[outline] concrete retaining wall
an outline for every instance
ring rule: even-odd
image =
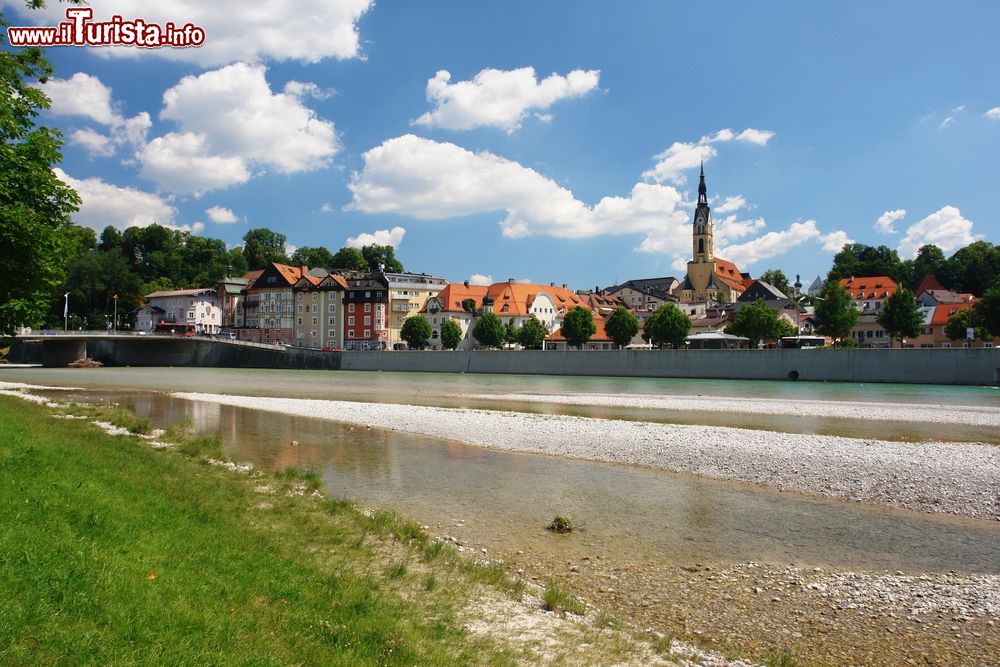
[[[86,338],[87,355],[109,366],[178,366],[337,370],[486,373],[735,379],[990,385],[1000,384],[1000,348],[942,349],[682,350],[576,351],[467,351],[445,352],[416,351],[324,353],[318,350],[248,345],[215,340],[125,336]],[[36,343],[19,339],[12,348],[11,361],[27,358],[40,359],[42,346],[68,344],[55,338]]]
[[[549,351],[373,352],[343,352],[340,367],[344,370],[539,374],[767,380],[784,380],[994,385],[1000,381],[1000,349],[912,349],[704,350]]]

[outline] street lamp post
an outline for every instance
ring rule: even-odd
[[[114,293],[113,297],[114,303],[113,329],[113,333],[117,334],[117,309],[118,295]]]
[[[64,294],[64,332],[68,331],[68,300],[69,292]]]

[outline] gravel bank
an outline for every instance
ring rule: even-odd
[[[179,398],[326,419],[456,440],[482,447],[643,466],[905,508],[1000,520],[1000,447],[969,443],[904,443],[823,435],[793,434],[725,427],[679,425],[499,411],[353,402],[186,393],[174,393]]]
[[[982,406],[950,406],[946,405],[813,400],[809,399],[768,399],[648,395],[634,394],[593,394],[551,395],[518,393],[505,395],[489,394],[476,394],[469,397],[484,400],[528,402],[579,405],[628,407],[688,411],[718,411],[720,404],[725,403],[724,411],[749,414],[826,417],[909,422],[959,424],[1000,427],[1000,408]]]

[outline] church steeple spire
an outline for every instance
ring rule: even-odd
[[[707,204],[707,190],[705,180],[704,167],[703,162],[701,164],[700,179],[698,191],[698,204]]]

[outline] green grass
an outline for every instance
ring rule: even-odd
[[[571,520],[567,517],[560,515],[555,515],[551,523],[547,526],[547,530],[559,533],[569,533],[573,531],[574,527]]]
[[[161,664],[333,665],[400,664],[511,664],[516,654],[492,641],[466,635],[459,614],[483,581],[499,581],[508,591],[512,580],[500,570],[476,568],[429,538],[419,527],[388,512],[366,517],[347,502],[287,494],[284,487],[297,482],[237,474],[190,460],[215,447],[209,438],[185,434],[176,450],[154,451],[138,441],[110,436],[77,421],[52,419],[45,408],[0,396],[0,606],[0,665]],[[279,487],[268,495],[254,490],[265,482]]]
[[[546,586],[542,596],[542,607],[547,611],[568,612],[579,615],[585,614],[586,609],[584,603],[563,590],[554,582],[550,581]]]
[[[766,657],[764,664],[767,667],[795,667],[796,664],[790,651],[785,650],[773,652]]]
[[[100,420],[125,429],[134,434],[150,434],[153,430],[153,424],[149,419],[143,418],[120,406],[71,404],[61,412],[86,417],[93,420]]]

